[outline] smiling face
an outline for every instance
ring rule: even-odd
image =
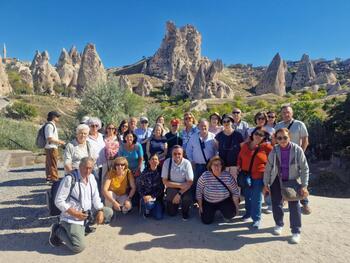
[[[159,118],[158,116],[157,123],[164,124],[165,121],[163,116],[160,116]]]
[[[172,155],[174,162],[175,160],[175,163],[179,164],[181,161],[183,157],[183,149],[181,148],[176,148],[172,151]]]
[[[99,125],[95,123],[96,124],[91,124],[89,125],[90,129],[90,133],[91,135],[95,135],[97,134],[99,129]]]
[[[265,132],[262,130],[256,130],[253,134],[253,141],[255,144],[259,144],[264,140],[265,136]]]
[[[241,120],[241,114],[242,114],[240,109],[236,108],[234,108],[232,112],[233,118],[236,124],[237,123]]]
[[[131,145],[133,144],[134,139],[133,135],[129,133],[130,134],[127,134],[125,138],[126,144]]]
[[[206,136],[208,134],[209,124],[207,121],[201,121],[199,125],[200,135],[202,136]]]
[[[266,124],[267,120],[266,120],[265,116],[261,115],[259,116],[257,116],[255,120],[256,124],[258,127],[262,127]]]
[[[124,123],[121,127],[121,132],[123,133],[127,131],[128,129],[128,123]]]
[[[270,124],[268,125],[273,126],[275,122],[276,118],[276,117],[275,113],[272,113],[272,112],[268,114],[267,117],[267,124]]]
[[[276,138],[278,144],[283,148],[287,147],[290,141],[290,137],[288,132],[284,130],[283,130],[279,131],[279,132],[275,134]]]
[[[89,134],[89,131],[84,129],[80,130],[79,130],[76,135],[76,138],[79,144],[85,144],[86,141]]]
[[[282,118],[282,119],[284,122],[288,122],[292,120],[293,116],[293,111],[291,107],[284,107],[281,112]]]
[[[156,137],[161,137],[162,133],[162,129],[158,126],[156,126],[153,132]]]
[[[150,163],[151,170],[155,170],[159,164],[159,159],[157,155],[153,155],[149,160],[149,165]]]
[[[212,127],[213,125],[215,128],[215,126],[219,125],[219,120],[218,116],[214,115],[212,115],[210,119],[210,123]]]
[[[116,128],[115,126],[111,124],[112,125],[108,125],[106,129],[107,135],[107,136],[111,136],[115,134],[116,132]]]
[[[184,125],[187,127],[192,127],[192,126],[194,122],[193,117],[189,114],[185,114],[184,117]]]
[[[224,118],[222,121],[222,123],[225,131],[226,130],[231,130],[232,128],[232,120],[229,118]]]
[[[212,162],[211,167],[212,172],[215,176],[219,176],[221,174],[222,168],[222,164],[220,160],[216,160]]]

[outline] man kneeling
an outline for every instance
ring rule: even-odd
[[[75,184],[71,190],[73,176],[66,176],[60,184],[55,200],[55,205],[61,210],[60,223],[52,225],[49,242],[51,246],[58,246],[64,243],[69,249],[75,253],[81,253],[85,248],[85,243],[84,239],[85,233],[85,228],[91,216],[95,219],[97,224],[109,222],[113,214],[112,209],[103,206],[100,198],[96,181],[92,173],[94,166],[94,160],[90,157],[81,158],[79,169],[72,172],[76,179]]]

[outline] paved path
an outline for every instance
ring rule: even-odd
[[[63,247],[57,248],[52,248],[48,245],[49,225],[55,221],[47,217],[47,211],[45,207],[45,192],[49,187],[44,181],[44,173],[43,164],[29,167],[17,168],[0,173],[0,262],[22,263],[41,262],[179,262],[308,262],[349,262],[350,254],[350,199],[334,199],[322,197],[310,196],[313,212],[310,216],[303,216],[303,230],[301,243],[297,245],[292,245],[287,242],[290,235],[288,224],[288,213],[286,217],[286,225],[282,236],[276,237],[271,234],[273,225],[272,215],[263,215],[262,230],[254,231],[249,228],[249,223],[244,223],[237,220],[232,223],[224,223],[220,220],[209,226],[204,225],[199,222],[196,211],[192,211],[192,217],[188,222],[183,222],[180,217],[172,218],[166,217],[163,221],[146,220],[140,217],[136,211],[126,215],[118,215],[117,219],[109,226],[100,226],[95,233],[87,237],[87,249],[79,255],[73,255]]]

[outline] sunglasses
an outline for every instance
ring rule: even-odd
[[[96,124],[91,124],[90,127],[98,127],[100,125]]]
[[[230,123],[232,121],[228,119],[226,119],[221,122],[226,123]]]
[[[257,120],[265,120],[265,118],[263,117],[258,117]]]
[[[288,140],[289,137],[287,136],[279,136],[276,138],[278,141],[287,140]]]
[[[232,112],[232,114],[240,114],[242,112],[234,111],[236,112]]]
[[[128,125],[122,125],[122,128],[128,128]]]
[[[141,121],[141,124],[147,124],[149,122],[147,121]]]
[[[263,133],[257,132],[253,134],[260,137],[264,137],[266,135]]]
[[[115,167],[120,166],[124,167],[126,165],[123,163],[117,163],[116,162]]]
[[[269,114],[268,118],[272,118],[270,119],[275,118],[277,117],[273,116],[270,116]]]
[[[192,117],[185,117],[184,120],[192,120]]]

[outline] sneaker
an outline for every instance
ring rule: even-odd
[[[182,217],[183,221],[187,221],[189,219],[189,215],[187,212],[186,214],[184,213],[183,212]]]
[[[273,231],[274,235],[276,235],[280,236],[282,232],[283,228],[284,227],[280,226],[277,225],[275,226]]]
[[[256,221],[254,221],[252,225],[253,228],[258,229],[260,228],[260,224],[261,224],[260,220]]]
[[[265,211],[266,214],[270,214],[274,211],[272,211],[272,206],[267,206],[266,210]]]
[[[291,243],[294,244],[298,244],[300,241],[300,234],[298,233],[294,233],[296,234],[292,234],[292,236],[290,240]]]
[[[250,217],[251,216],[245,215],[241,217],[241,220],[244,222],[249,222],[250,221]]]
[[[52,247],[57,247],[61,245],[62,243],[62,242],[56,234],[57,229],[59,228],[59,224],[55,223],[54,225],[53,223],[50,230],[49,243]]]
[[[311,214],[311,210],[310,206],[306,205],[303,205],[302,208],[302,212],[304,215],[308,215]]]

